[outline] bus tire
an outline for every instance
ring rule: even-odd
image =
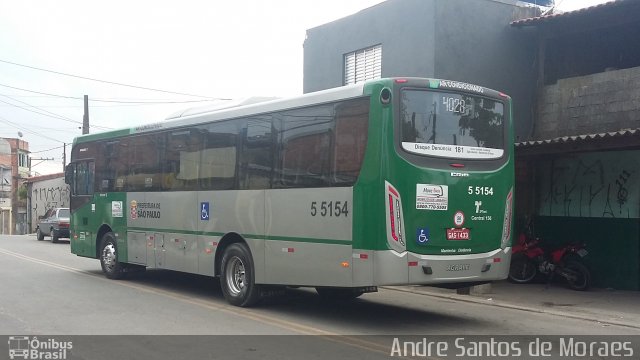
[[[233,243],[224,250],[221,263],[221,275],[220,279],[222,291],[225,298],[232,305],[243,307],[248,307],[256,304],[260,299],[261,291],[261,287],[255,283],[255,269],[250,251],[246,244],[242,243]]]
[[[124,265],[118,261],[117,250],[117,242],[113,233],[111,232],[106,232],[102,237],[100,249],[99,258],[103,272],[107,278],[116,280],[123,278],[125,274],[124,269]]]
[[[328,287],[316,287],[316,291],[323,299],[331,301],[347,301],[355,299],[360,296],[365,292],[359,289],[346,288]]]

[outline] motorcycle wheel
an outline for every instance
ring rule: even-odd
[[[567,262],[564,269],[567,273],[566,279],[570,288],[574,290],[581,291],[589,290],[588,289],[590,286],[590,273],[588,269],[585,265],[580,262],[573,260]]]
[[[537,267],[535,263],[529,258],[523,255],[512,257],[510,267],[508,279],[515,283],[529,283],[536,277],[537,273]]]

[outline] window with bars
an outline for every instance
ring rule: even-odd
[[[381,63],[382,45],[377,45],[364,49],[355,51],[344,55],[344,85],[353,84],[367,80],[381,78]]]

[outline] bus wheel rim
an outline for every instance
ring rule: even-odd
[[[111,244],[107,244],[103,250],[103,256],[102,256],[105,267],[110,271],[114,268],[116,261],[116,256],[115,247]]]
[[[226,281],[229,291],[235,296],[239,295],[246,287],[245,267],[244,264],[240,258],[234,256],[234,257],[230,259],[227,268],[229,271],[226,272]]]

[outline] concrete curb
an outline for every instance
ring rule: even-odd
[[[574,319],[591,321],[607,325],[611,325],[625,327],[636,329],[640,329],[640,324],[633,323],[602,318],[594,314],[579,314],[563,311],[551,310],[543,308],[520,305],[498,300],[488,300],[475,297],[472,295],[450,295],[424,290],[415,290],[404,287],[390,287],[382,286],[383,289],[405,292],[456,301],[495,306],[510,309],[530,312],[560,316]]]

